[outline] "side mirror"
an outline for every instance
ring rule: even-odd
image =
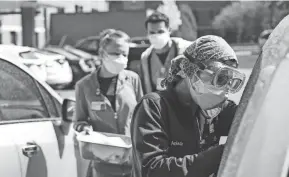
[[[75,107],[75,102],[76,104],[75,100],[68,99],[64,99],[63,101],[62,108],[62,119],[66,122],[72,122],[73,120],[74,113]]]

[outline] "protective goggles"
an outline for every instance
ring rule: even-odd
[[[239,91],[242,87],[244,85],[245,79],[246,78],[245,74],[232,67],[231,67],[220,62],[215,61],[213,62],[209,62],[207,65],[202,63],[202,67],[198,68],[195,73],[201,81],[207,85],[210,85],[218,89],[222,89],[227,88],[231,93],[235,93]]]

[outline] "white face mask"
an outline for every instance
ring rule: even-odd
[[[122,55],[118,56],[117,55],[113,55],[105,54],[105,56],[103,60],[103,64],[104,66],[107,70],[108,71],[113,74],[118,74],[127,67],[128,58]]]
[[[169,41],[170,40],[170,36],[168,32],[160,34],[152,34],[148,36],[148,38],[150,42],[155,49],[161,49],[166,46],[166,45]]]
[[[202,82],[199,78],[197,82],[191,83],[191,81],[188,77],[189,81],[189,87],[190,93],[195,102],[200,106],[202,110],[206,110],[214,108],[226,100],[228,96],[227,94],[228,93],[223,90],[218,90],[214,91],[210,89],[207,88],[203,82]]]

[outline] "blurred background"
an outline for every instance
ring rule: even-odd
[[[147,16],[156,10],[160,11],[168,15],[171,21],[172,35],[189,40],[193,40],[201,36],[211,34],[222,36],[232,45],[238,56],[240,63],[240,68],[249,76],[252,68],[259,54],[258,37],[263,30],[274,28],[285,15],[289,14],[289,1],[172,1],[112,1],[108,0],[82,1],[68,0],[70,1],[43,0],[27,1],[21,0],[0,1],[0,50],[8,56],[10,50],[16,51],[18,57],[40,78],[44,80],[65,97],[73,95],[73,87],[76,82],[99,65],[98,58],[98,33],[107,28],[113,28],[123,30],[131,36],[133,44],[130,49],[128,69],[138,72],[140,55],[150,44],[146,36],[144,23]],[[235,95],[234,99],[238,100],[240,95]]]

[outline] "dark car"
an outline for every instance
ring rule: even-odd
[[[142,52],[144,52],[150,45],[149,40],[145,37],[133,37],[132,39],[131,37],[130,49],[128,59],[128,69],[129,69],[138,73],[139,73],[140,69],[140,59]],[[84,51],[93,55],[94,55],[98,56],[99,42],[100,39],[99,36],[91,36],[79,40],[73,47],[83,51]]]
[[[83,77],[90,73],[95,69],[95,67],[94,60],[91,58],[85,58],[81,56],[74,54],[62,48],[55,46],[49,46],[43,49],[43,50],[58,54],[64,55],[67,61],[68,61],[73,73],[73,81],[71,85],[72,86],[74,86],[75,83]]]

